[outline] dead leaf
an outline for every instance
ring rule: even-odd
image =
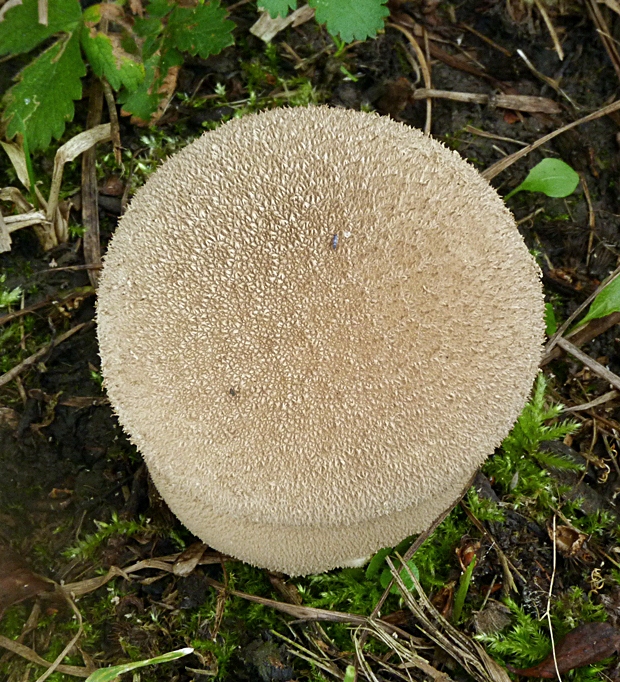
[[[610,656],[617,651],[620,646],[620,631],[609,623],[593,622],[581,625],[570,632],[562,639],[556,647],[556,657],[554,661],[553,652],[543,661],[535,666],[525,669],[517,669],[507,666],[511,672],[528,677],[540,677],[548,679],[555,678],[557,674],[555,660],[557,660],[557,670],[561,674],[576,668],[595,663]]]
[[[133,14],[136,14],[143,18],[144,11],[141,0],[130,0],[129,3],[130,9]]]
[[[45,578],[34,573],[24,564],[18,554],[6,546],[0,546],[0,618],[8,607],[40,594],[54,590],[54,584]]]
[[[476,613],[473,618],[477,634],[490,634],[500,632],[511,623],[512,619],[510,609],[502,603],[492,599],[490,599],[486,607],[483,611]]]
[[[206,549],[206,544],[198,542],[193,544],[180,554],[173,566],[173,574],[180,577],[185,577],[192,573],[200,561]]]
[[[295,27],[310,20],[314,17],[314,8],[304,5],[287,16],[283,17],[278,16],[273,20],[268,12],[262,12],[260,18],[252,26],[249,30],[253,34],[268,44],[273,38],[278,33],[291,24],[294,28]]]
[[[14,410],[10,408],[6,407],[0,407],[0,429],[5,427],[12,430],[16,430],[18,428],[20,420],[20,415]]]
[[[465,537],[461,540],[461,544],[455,551],[459,561],[462,571],[465,572],[470,563],[475,559],[480,550],[481,545],[480,541]]]
[[[99,189],[100,193],[110,196],[122,196],[125,188],[123,181],[119,177],[115,175],[111,175],[106,178],[103,184]]]
[[[586,535],[569,526],[562,525],[555,528],[555,541],[557,548],[563,556],[572,557],[576,555],[582,548],[586,539]],[[547,531],[551,540],[554,540],[552,527],[548,526]]]

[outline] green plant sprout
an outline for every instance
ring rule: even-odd
[[[549,301],[545,305],[545,332],[548,337],[553,336],[556,332],[558,328],[558,324],[553,306]]]
[[[355,667],[350,665],[346,667],[345,676],[342,682],[354,682],[355,678]]]
[[[565,197],[573,193],[579,182],[579,175],[568,164],[558,159],[548,158],[543,160],[531,169],[524,181],[504,197],[505,202],[520,191],[540,192],[549,197],[558,198]]]
[[[187,655],[193,653],[194,649],[190,647],[186,647],[181,649],[157,656],[146,660],[131,662],[97,670],[87,678],[86,682],[113,682],[120,675],[146,666],[155,665],[172,661]]]
[[[466,598],[472,579],[474,569],[477,562],[475,555],[467,567],[460,580],[458,589],[455,596],[452,619],[454,623],[458,623],[460,620]]]
[[[6,289],[2,286],[6,280],[6,275],[2,274],[0,277],[0,309],[9,307],[19,302],[22,295],[22,290],[19,286],[14,288],[11,290]]]
[[[78,558],[84,560],[92,558],[97,549],[108,539],[115,535],[120,535],[131,536],[141,532],[153,532],[153,528],[148,526],[149,521],[141,518],[140,521],[119,519],[117,513],[113,511],[111,521],[108,523],[96,520],[94,522],[97,527],[97,531],[83,539],[78,541],[76,545],[67,549],[63,552],[63,556],[68,559]]]

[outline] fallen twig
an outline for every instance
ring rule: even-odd
[[[609,383],[615,388],[620,390],[620,377],[586,354],[565,338],[561,337],[557,340],[557,345],[564,349],[565,351],[579,360],[595,374]]]
[[[72,336],[86,327],[93,325],[92,321],[85,323],[80,323],[43,346],[36,352],[2,375],[0,377],[0,387],[9,383],[21,374],[24,370],[33,365],[50,351]]]
[[[30,306],[12,312],[0,317],[0,326],[7,324],[19,318],[51,305],[56,305],[61,306],[79,298],[86,298],[95,294],[94,288],[90,287],[84,287],[73,291],[61,299],[51,297]],[[64,270],[83,269],[87,269],[88,266],[68,266],[65,268],[59,268],[36,272],[35,275],[41,272],[51,272]]]
[[[81,166],[81,205],[82,223],[85,228],[83,243],[84,261],[89,265],[101,266],[101,262],[97,180],[96,167],[96,144],[82,153]],[[91,85],[86,127],[90,130],[101,124],[103,105],[103,83],[98,79],[94,79]],[[99,276],[99,270],[89,270],[88,274],[92,287],[97,287]]]
[[[545,357],[543,360],[548,357],[560,339],[573,322],[600,293],[620,275],[620,266],[614,270],[580,306],[572,313],[551,338],[545,347]]]
[[[485,104],[496,107],[528,112],[539,112],[551,114],[557,114],[562,111],[561,107],[551,99],[543,97],[519,95],[506,95],[502,94],[490,95],[479,93],[470,93],[439,90],[423,88],[418,88],[413,95],[413,99],[439,98],[467,103]],[[510,140],[510,141],[519,143],[518,141]]]
[[[524,148],[498,161],[481,173],[485,179],[490,180],[522,158],[531,152],[557,136],[574,127],[620,110],[620,100],[617,100],[612,103],[584,117],[566,125],[544,136],[538,140]]]

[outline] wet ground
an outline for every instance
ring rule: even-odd
[[[0,255],[0,273],[6,274],[5,288],[23,287],[25,309],[44,302],[35,312],[21,318],[0,318],[4,373],[75,324],[86,325],[0,389],[0,540],[36,572],[55,581],[75,581],[107,567],[173,553],[193,540],[159,500],[133,447],[127,441],[101,391],[94,318],[94,296],[83,265],[79,237],[49,253],[42,253],[33,234],[26,228],[15,234],[12,252]],[[443,5],[430,2],[392,2],[392,21],[414,31],[414,24],[427,30],[433,89],[462,93],[536,95],[558,102],[560,113],[527,113],[440,98],[433,100],[431,132],[482,170],[519,148],[518,142],[528,143],[605,105],[617,96],[620,80],[584,7],[563,3],[546,6],[566,56],[560,62],[546,25],[535,6],[508,1]],[[426,101],[414,99],[415,89],[424,85],[416,75],[405,35],[390,27],[375,40],[353,45],[337,58],[332,39],[312,21],[275,37],[274,57],[266,57],[263,43],[246,32],[257,16],[251,4],[233,11],[238,45],[209,60],[189,59],[179,77],[180,96],[168,109],[158,128],[178,145],[234,111],[234,102],[248,97],[251,87],[267,107],[277,101],[278,84],[274,71],[283,79],[305,78],[315,89],[315,101],[353,108],[367,107],[421,129],[426,123]],[[501,173],[493,182],[503,195],[522,181],[530,168],[547,155],[563,159],[581,174],[582,181],[574,196],[551,200],[539,194],[521,193],[509,202],[525,239],[543,269],[546,294],[560,320],[565,319],[617,265],[620,242],[620,117],[599,119],[565,133]],[[134,646],[146,653],[174,645],[174,636],[131,628],[123,610],[143,610],[150,600],[190,611],[206,599],[205,575],[221,579],[221,569],[209,567],[190,579],[167,579],[133,594],[112,617],[102,617],[86,649],[100,664],[116,662]],[[588,452],[592,460],[585,473],[567,481],[589,498],[590,509],[616,515],[615,495],[620,485],[620,472],[606,450],[620,430],[620,400],[610,401],[595,413],[583,414],[584,427],[569,444],[572,452]],[[536,600],[548,588],[551,553],[547,529],[514,512],[491,528],[502,548],[527,579],[522,598]],[[276,645],[259,637],[259,627],[244,638],[249,647],[220,679],[289,679],[294,674]],[[573,405],[608,391],[604,382],[588,373],[578,362],[561,357],[546,367],[556,399]],[[620,375],[620,342],[617,327],[610,327],[582,349]],[[146,526],[103,539],[95,552],[74,557],[66,551],[102,529],[94,523],[114,520]],[[122,143],[139,158],[153,158],[152,144],[143,142],[144,131],[121,119]],[[560,565],[555,584],[559,594],[578,581],[589,558],[576,557]],[[120,212],[120,194],[102,195],[100,213],[104,246]],[[211,95],[217,82],[225,85],[229,102],[208,99],[200,106],[188,105],[188,99]],[[614,535],[590,542],[597,559],[614,550]],[[620,39],[620,17],[601,5],[612,35]],[[523,51],[537,71],[558,83],[555,88],[533,73],[516,51]],[[9,680],[24,673],[14,657],[4,668]],[[264,666],[262,640],[283,673]],[[113,173],[107,160],[100,167],[102,186]],[[29,613],[31,602],[12,610],[14,620]],[[78,103],[77,121],[85,121],[86,101]],[[612,598],[617,588],[609,581],[600,591]],[[595,458],[606,459],[608,472],[604,478]],[[177,664],[177,680],[193,677]],[[193,660],[189,667],[207,667],[208,662]],[[478,569],[481,582],[490,568],[483,565]],[[37,162],[49,172],[49,160],[40,157]],[[496,137],[480,137],[473,128]],[[158,679],[174,679],[172,671]],[[77,170],[66,180],[76,182]]]

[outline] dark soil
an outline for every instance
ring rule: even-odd
[[[79,238],[45,254],[28,228],[13,234],[13,250],[0,256],[0,272],[7,275],[5,287],[21,286],[26,292],[24,307],[50,301],[28,317],[23,350],[19,337],[3,348],[5,371],[75,324],[86,322],[84,329],[46,354],[36,364],[0,389],[0,537],[36,572],[55,581],[75,581],[113,565],[124,566],[139,559],[174,553],[193,541],[154,492],[138,454],[125,437],[101,391],[97,375],[99,363],[94,323],[94,296],[88,291],[68,306],[54,302],[90,283],[85,269],[62,269],[83,264]],[[432,133],[482,170],[520,146],[470,133],[466,126],[527,143],[612,101],[618,94],[620,80],[583,5],[554,5],[547,7],[566,54],[560,63],[544,21],[535,7],[510,0],[440,5],[433,0],[413,2],[392,1],[393,19],[407,26],[414,21],[428,30],[432,44],[481,72],[477,76],[433,58],[432,85],[437,90],[494,95],[501,88],[512,94],[545,96],[561,104],[561,114],[519,114],[490,106],[433,99]],[[567,132],[510,167],[493,181],[503,195],[521,182],[530,168],[547,155],[563,159],[580,173],[583,180],[575,194],[563,200],[523,192],[509,202],[525,239],[543,269],[546,293],[560,319],[565,319],[617,265],[620,245],[619,118],[605,117]],[[413,87],[420,87],[407,56],[407,41],[400,32],[389,28],[375,40],[353,45],[337,60],[332,39],[312,21],[279,34],[274,41],[281,78],[308,77],[324,103],[352,108],[369,107],[418,128],[424,128],[427,102],[412,98]],[[160,602],[191,611],[206,599],[208,577],[223,578],[220,566],[204,568],[184,579],[166,578],[149,586],[127,588],[113,618],[104,619],[87,648],[99,665],[119,662],[130,645],[143,653],[162,652],[186,644],[174,640],[174,634],[134,629],[124,614]],[[265,78],[251,85],[266,102],[275,87],[262,43],[246,31],[257,17],[252,4],[234,10],[237,45],[210,59],[189,58],[179,77],[179,91],[190,97],[211,95],[217,82],[225,86],[230,102],[248,97],[249,63],[263,64]],[[572,452],[587,452],[592,464],[569,484],[578,485],[594,511],[601,508],[616,515],[615,498],[620,485],[620,471],[596,431],[609,435],[612,448],[620,428],[620,400],[583,415],[584,427],[571,443]],[[502,524],[492,524],[493,535],[526,580],[521,594],[544,611],[552,559],[547,529],[515,512]],[[246,648],[232,658],[225,679],[291,679],[293,669],[280,644],[247,625]],[[556,397],[569,405],[586,402],[609,388],[575,361],[561,357],[547,367]],[[159,124],[166,134],[189,140],[234,111],[229,105],[189,106],[178,98]],[[149,518],[158,531],[112,536],[93,557],[85,560],[67,558],[63,552],[99,529],[94,521],[110,522],[114,515],[126,522]],[[613,548],[613,539],[599,538],[588,555],[560,561],[556,581],[557,595],[576,581],[587,590],[594,589],[580,578],[584,564],[594,570]],[[620,340],[613,326],[582,349],[620,375]],[[102,196],[100,211],[104,247],[120,212],[120,197]],[[140,158],[144,131],[121,119],[122,143]],[[562,95],[536,77],[516,52],[521,49],[539,71],[560,82]],[[158,679],[194,680],[182,663],[166,669]],[[600,4],[614,38],[620,39],[620,18]],[[87,98],[78,104],[76,123],[85,122]],[[588,186],[595,222],[593,230],[583,187]],[[80,183],[78,163],[65,182]],[[189,668],[204,668],[209,662],[192,657]],[[491,39],[501,50],[480,39],[464,25]],[[304,61],[299,69],[283,41]],[[609,461],[606,478],[595,459]],[[101,162],[101,183],[107,179],[109,166]],[[47,157],[37,159],[40,168],[50,168]],[[600,587],[603,594],[613,595],[611,586]],[[488,568],[477,567],[482,582]]]

